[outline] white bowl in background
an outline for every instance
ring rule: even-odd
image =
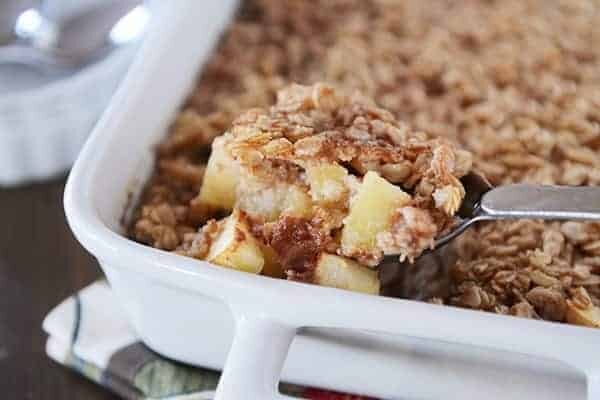
[[[106,107],[118,84],[123,77],[138,46],[131,44],[110,53],[107,57],[73,72],[61,71],[45,71],[34,67],[14,64],[0,64],[0,187],[47,179],[63,172],[70,168],[91,131]],[[54,0],[45,2],[44,6],[49,14],[58,19],[99,4],[107,0]],[[38,2],[33,0],[2,0],[0,7],[0,25],[9,26],[19,11]]]

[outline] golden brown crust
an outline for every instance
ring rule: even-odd
[[[270,229],[267,240],[268,245],[275,250],[280,262],[284,267],[286,274],[290,279],[310,282],[319,256],[325,249],[326,243],[329,239],[323,234],[321,230],[311,225],[310,221],[303,219],[286,216],[279,219]]]

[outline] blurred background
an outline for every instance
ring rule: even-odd
[[[45,335],[41,329],[42,319],[51,307],[100,276],[94,260],[75,242],[65,221],[62,203],[62,195],[67,173],[77,154],[125,73],[141,42],[151,17],[151,5],[137,0],[0,0],[0,371],[4,371],[0,380],[2,398],[12,399],[67,398],[108,399],[114,397],[99,387],[52,363],[44,353]]]

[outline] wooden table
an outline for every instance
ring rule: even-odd
[[[101,272],[95,261],[75,240],[66,224],[62,204],[64,177],[51,182],[14,189],[0,189],[0,399],[117,399],[112,394],[50,360],[45,354],[44,348],[46,337],[41,328],[42,320],[49,310],[71,294],[99,277]]]

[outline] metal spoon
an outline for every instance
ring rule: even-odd
[[[444,270],[455,262],[456,256],[453,246],[447,246],[457,237],[474,224],[480,221],[511,219],[578,220],[589,220],[600,221],[600,187],[582,187],[535,185],[531,184],[515,184],[493,187],[481,176],[475,173],[471,173],[460,179],[467,193],[458,212],[459,222],[451,231],[436,239],[434,249],[426,251],[412,263],[399,261],[399,255],[387,254],[378,267],[383,294],[396,297],[422,298],[422,293],[411,293],[416,289],[404,282],[408,274],[424,274],[432,277]]]
[[[579,187],[524,184],[514,184],[492,187],[484,177],[472,172],[462,178],[461,181],[465,189],[466,195],[458,212],[459,222],[451,231],[436,239],[433,252],[450,242],[476,222],[488,220],[517,219],[574,220],[593,220],[600,221],[600,187]],[[385,262],[398,261],[398,255],[386,255]]]
[[[113,0],[59,21],[47,16],[38,8],[30,8],[19,15],[15,23],[13,36],[8,45],[0,47],[0,64],[8,63],[56,69],[73,69],[78,68],[100,58],[118,46],[132,41],[140,37],[148,20],[149,13],[140,0]]]

